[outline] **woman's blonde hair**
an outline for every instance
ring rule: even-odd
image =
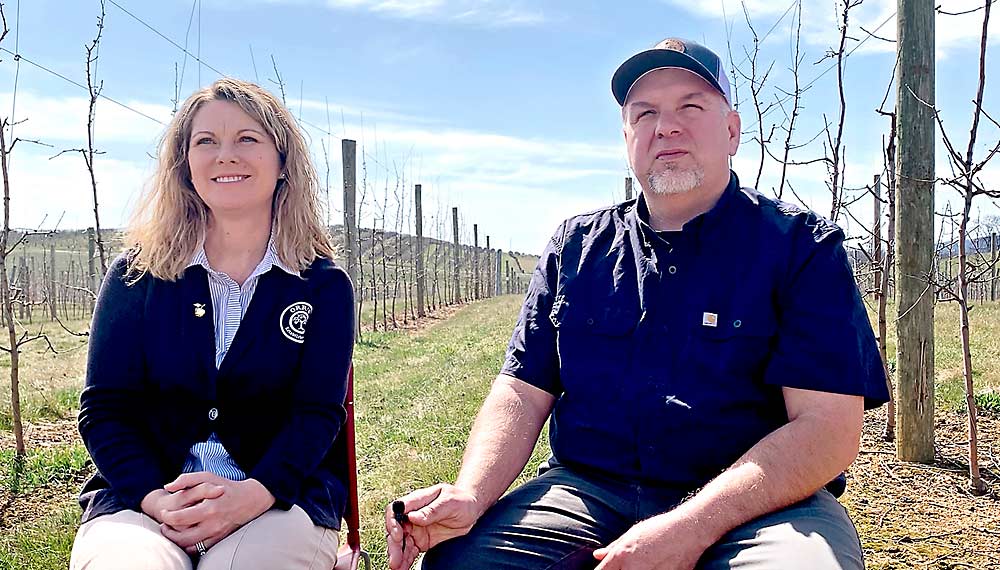
[[[137,279],[147,272],[157,278],[172,281],[180,277],[205,237],[209,219],[209,209],[194,189],[188,162],[188,149],[194,115],[206,102],[222,100],[234,103],[258,123],[273,140],[277,149],[284,178],[278,180],[272,204],[272,232],[276,251],[282,263],[293,269],[303,270],[317,257],[333,258],[333,249],[321,220],[318,193],[319,181],[311,160],[306,140],[291,114],[271,93],[252,83],[225,77],[190,96],[173,118],[160,143],[157,169],[134,212],[126,234],[126,246],[130,248],[128,274]]]

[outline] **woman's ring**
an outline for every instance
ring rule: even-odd
[[[207,553],[207,549],[203,541],[198,541],[195,545],[196,548],[199,556],[203,556]]]

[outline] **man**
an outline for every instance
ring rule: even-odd
[[[857,455],[864,409],[887,401],[888,393],[874,338],[849,266],[840,229],[812,213],[741,188],[728,162],[739,146],[740,118],[730,107],[730,88],[718,56],[697,43],[672,38],[623,62],[612,79],[612,91],[621,106],[628,157],[643,189],[639,199],[568,219],[557,231],[539,260],[501,371],[475,422],[456,483],[417,490],[402,498],[410,522],[398,522],[386,511],[390,568],[406,568],[424,550],[423,570],[462,569],[860,569],[864,566],[857,533],[844,510],[825,486],[838,479]],[[526,464],[546,417],[550,417],[551,458],[537,477],[499,499]]]

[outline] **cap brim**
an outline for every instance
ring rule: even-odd
[[[618,103],[623,106],[629,91],[638,79],[650,71],[663,68],[678,68],[685,69],[699,75],[725,96],[724,92],[717,78],[703,65],[691,56],[674,50],[662,49],[651,49],[636,54],[621,64],[614,74],[612,80],[612,92]]]

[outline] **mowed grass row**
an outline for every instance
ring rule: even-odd
[[[518,296],[505,296],[467,306],[448,320],[419,332],[382,338],[369,334],[371,341],[356,348],[356,408],[362,541],[372,555],[375,568],[386,568],[383,510],[391,500],[414,489],[440,482],[452,482],[456,476],[474,417],[500,367],[521,300]],[[521,478],[533,474],[539,462],[548,456],[547,437],[542,437]]]

